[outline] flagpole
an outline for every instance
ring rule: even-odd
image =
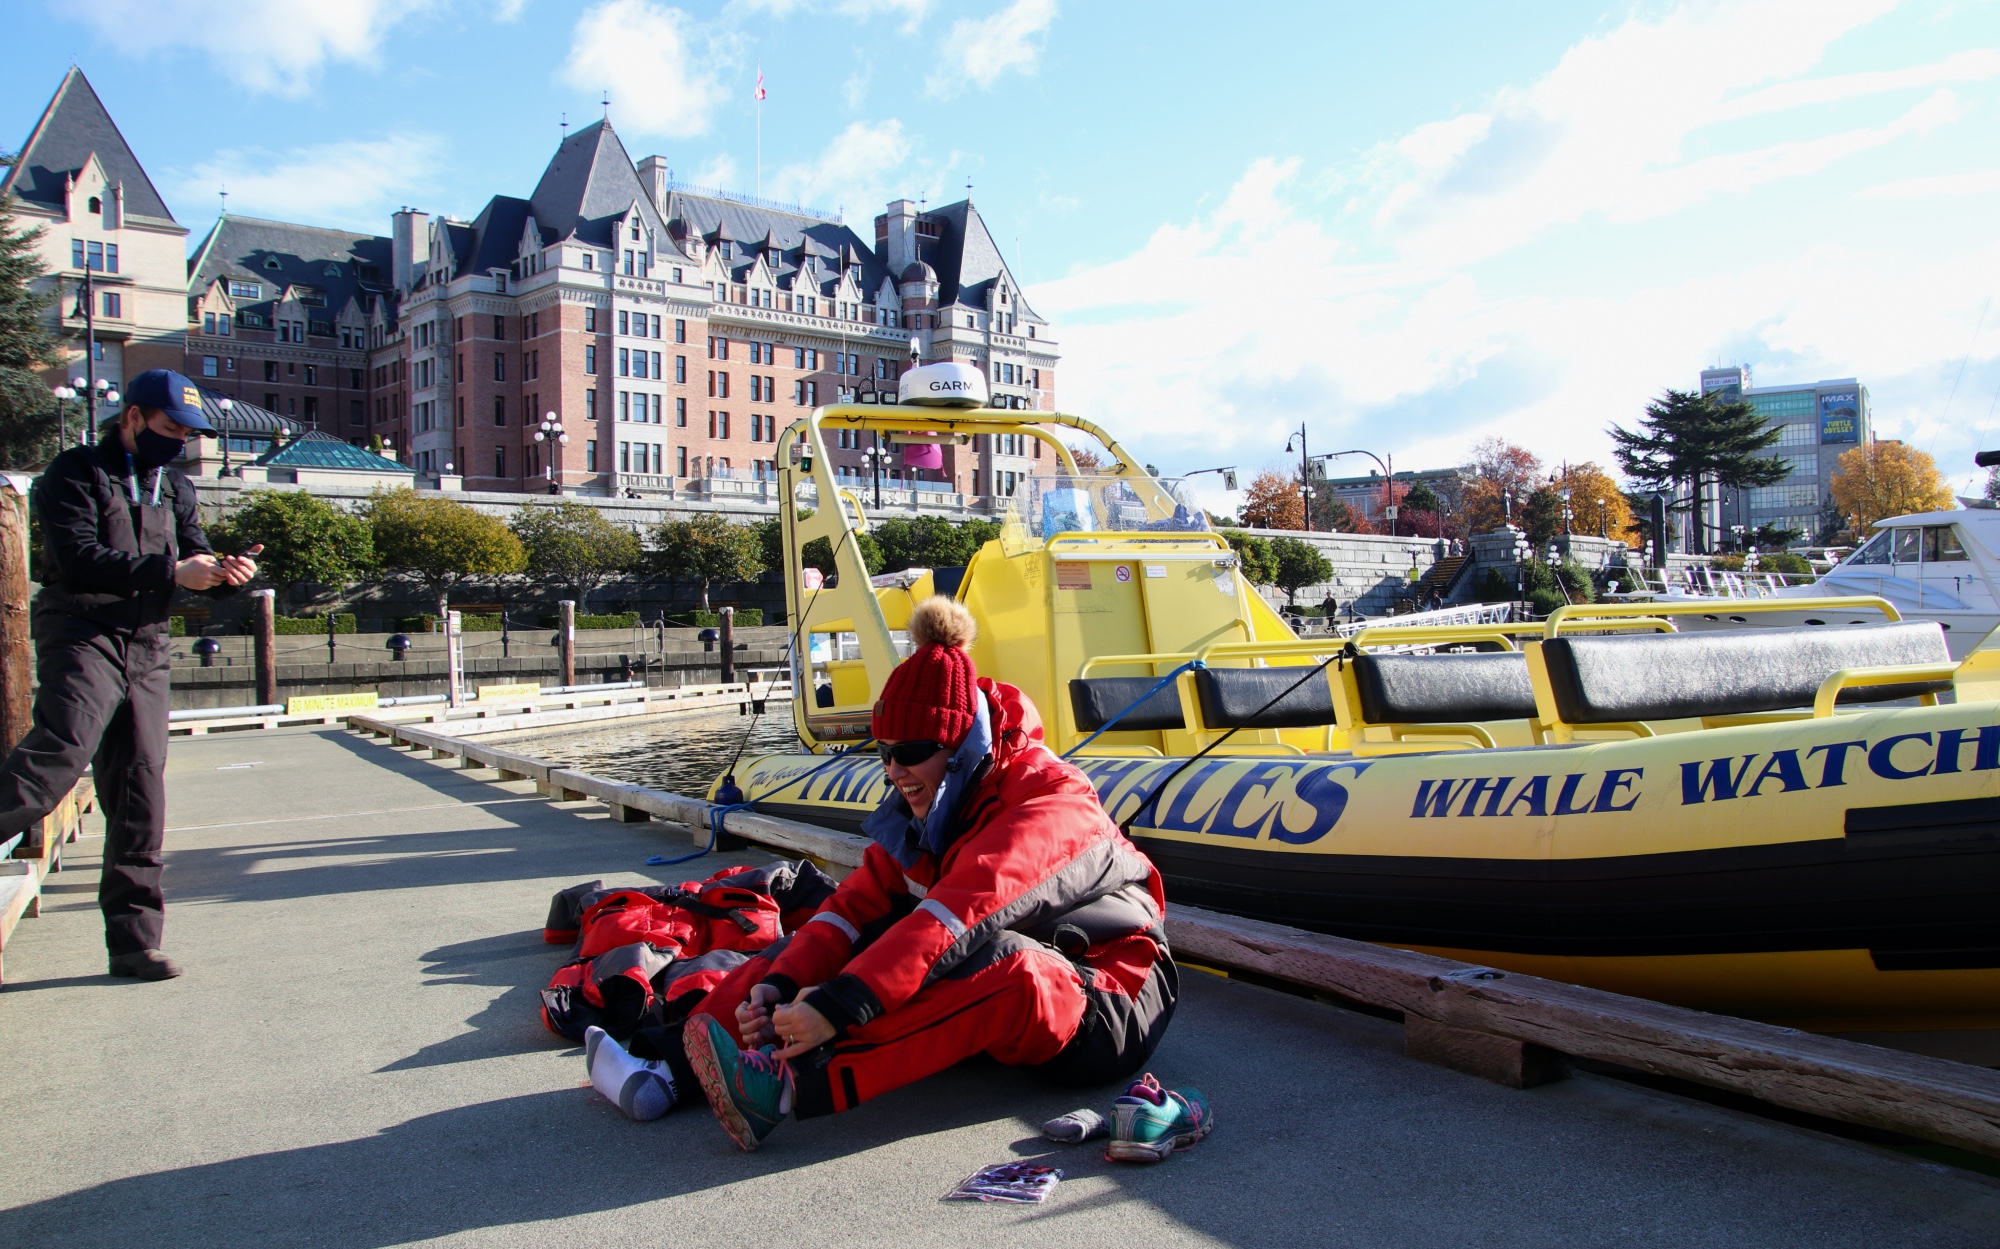
[[[756,97],[756,172],[755,176],[756,188],[756,196],[761,200],[761,111],[764,97],[763,76],[759,64]]]

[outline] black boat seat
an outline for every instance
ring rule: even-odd
[[[1099,729],[1158,682],[1158,677],[1073,678],[1069,684],[1073,715],[1078,729],[1089,733]],[[1184,730],[1186,726],[1176,684],[1169,683],[1119,719],[1113,732],[1130,731]]]
[[[1557,712],[1563,722],[1580,725],[1752,714],[1811,706],[1823,680],[1842,669],[1951,662],[1942,630],[1934,621],[1829,628],[1749,629],[1711,633],[1557,637],[1540,644]],[[1951,689],[1949,680],[1845,689],[1837,699],[1842,704],[1898,700]]]
[[[1210,730],[1238,728],[1267,729],[1314,727],[1336,724],[1337,718],[1326,671],[1317,672],[1259,715],[1259,710],[1312,671],[1308,665],[1272,668],[1206,668],[1196,671],[1196,685],[1205,726]]]
[[[1361,655],[1352,660],[1363,720],[1372,724],[1467,723],[1532,718],[1537,712],[1525,654],[1518,652],[1418,655]]]

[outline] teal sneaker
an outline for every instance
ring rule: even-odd
[[[1163,1089],[1149,1072],[1113,1102],[1111,1138],[1106,1154],[1108,1160],[1131,1162],[1160,1162],[1171,1153],[1191,1148],[1211,1131],[1212,1119],[1205,1097],[1197,1090],[1176,1091]]]
[[[788,1066],[772,1057],[773,1047],[743,1051],[728,1028],[712,1015],[698,1014],[689,1020],[683,1036],[687,1057],[720,1124],[744,1151],[754,1151],[791,1109],[792,1083]]]

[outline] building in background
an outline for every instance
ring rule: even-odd
[[[306,433],[384,448],[432,485],[457,477],[468,490],[566,490],[605,495],[758,494],[775,473],[783,430],[816,406],[842,401],[891,402],[910,359],[970,362],[991,378],[994,406],[1053,410],[1058,349],[970,200],[931,210],[905,199],[889,204],[866,240],[832,214],[676,183],[658,155],[633,162],[607,120],[564,138],[529,197],[494,196],[469,223],[406,208],[392,215],[387,237],[222,214],[195,252],[80,71],[70,70],[6,178],[27,224],[45,224],[44,258],[66,295],[56,319],[81,340],[75,289],[87,269],[96,283],[97,371],[115,385],[142,368],[173,366],[247,411],[228,417],[232,467]],[[833,468],[847,482],[970,496],[1006,496],[1045,462],[1040,441],[1014,435],[943,448],[942,466],[915,466],[846,430],[826,433]],[[221,471],[223,446],[203,446],[187,466],[198,473]]]
[[[694,491],[735,492],[775,476],[783,430],[815,406],[842,401],[890,401],[910,357],[971,361],[992,377],[996,404],[1052,409],[1057,347],[1030,308],[969,201],[930,213],[899,200],[877,221],[874,247],[830,214],[677,184],[660,156],[633,162],[607,120],[565,138],[529,197],[494,196],[471,223],[402,210],[391,229],[391,295],[371,329],[369,432],[393,439],[421,474],[455,473],[473,490],[571,490],[618,495]],[[909,468],[897,456],[881,469],[886,485],[972,495],[1008,492],[1036,459],[1025,440],[987,440],[995,445],[946,449],[942,468]],[[873,442],[834,428],[826,433],[835,472],[860,486],[874,480]]]
[[[19,225],[43,228],[38,250],[48,272],[36,285],[59,294],[48,314],[51,325],[72,344],[72,364],[50,373],[50,384],[89,373],[118,390],[126,378],[153,367],[181,368],[186,314],[185,228],[179,225],[80,69],[71,66],[0,184],[0,193],[12,193]],[[91,280],[90,316],[86,318],[81,286],[87,273]]]
[[[1740,532],[1746,542],[1761,528],[1790,529],[1800,533],[1793,543],[1810,543],[1818,539],[1823,513],[1831,504],[1831,483],[1840,455],[1858,445],[1873,441],[1867,389],[1853,378],[1764,387],[1754,387],[1748,365],[1704,369],[1700,376],[1701,393],[1746,401],[1768,424],[1781,430],[1777,443],[1764,454],[1786,461],[1791,473],[1779,485],[1724,491],[1710,508],[1712,531],[1727,540]]]
[[[365,442],[370,429],[367,417],[375,385],[369,375],[370,335],[381,333],[390,287],[389,238],[223,214],[187,262],[185,354],[176,367],[205,388],[276,415],[295,432],[314,431],[353,442]],[[254,429],[225,417],[237,464],[263,451]],[[220,447],[202,447],[201,472],[209,459],[220,464]]]

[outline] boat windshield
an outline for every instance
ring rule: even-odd
[[[1844,562],[1847,567],[1896,563],[1943,563],[1967,561],[1969,557],[1953,526],[1902,527],[1878,533]]]
[[[1843,566],[1849,567],[1890,563],[1894,531],[1882,531],[1875,535],[1848,557]]]
[[[1206,515],[1180,481],[1128,476],[1072,476],[1061,474],[1020,478],[1007,502],[1004,526],[1015,542],[1034,547],[1061,533],[1119,532],[1200,532],[1210,530]]]

